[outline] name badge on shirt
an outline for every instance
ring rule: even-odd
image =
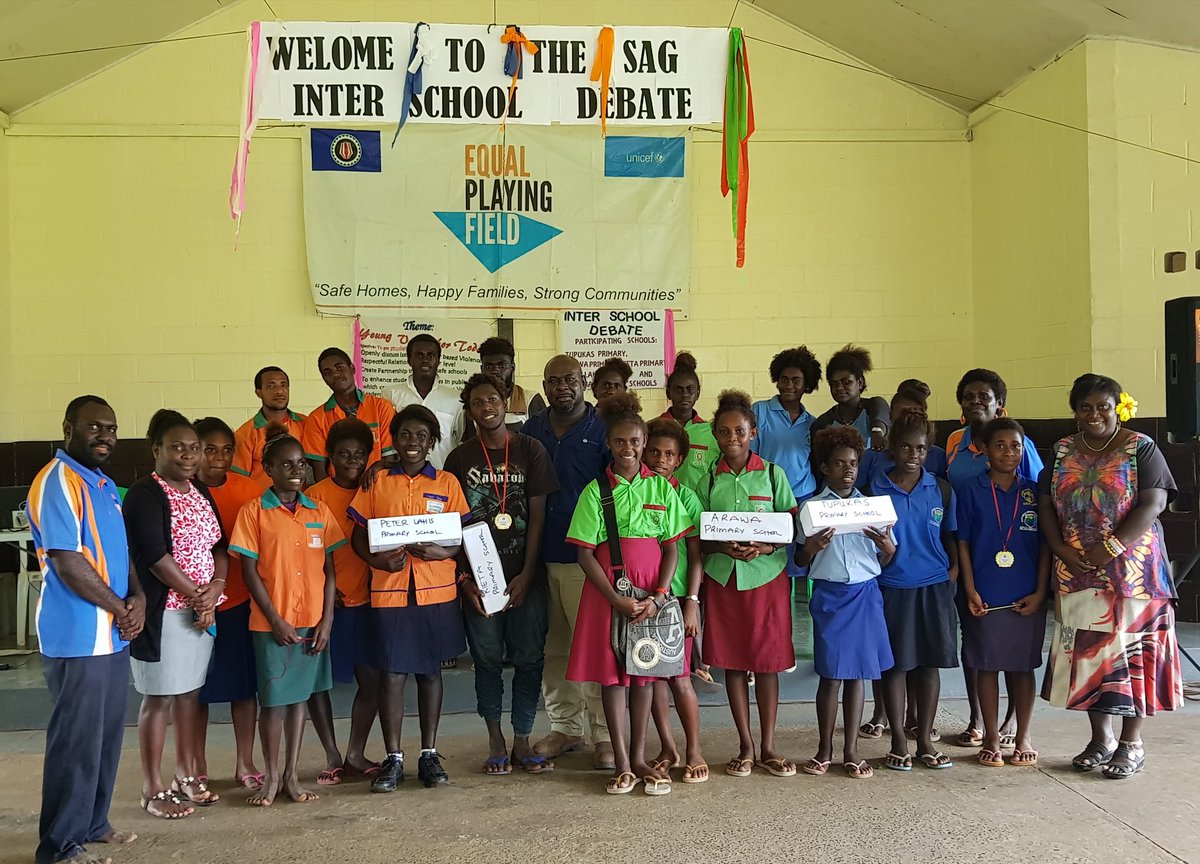
[[[442,513],[445,509],[448,499],[446,496],[442,496],[432,493],[424,493],[426,508],[426,513]]]
[[[314,534],[309,537],[308,548],[319,549],[324,547],[323,538],[321,535]]]

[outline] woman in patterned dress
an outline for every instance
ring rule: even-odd
[[[1181,670],[1175,632],[1174,593],[1159,517],[1177,489],[1162,453],[1148,436],[1122,428],[1116,413],[1123,389],[1111,378],[1090,373],[1075,380],[1069,399],[1080,432],[1056,443],[1053,464],[1042,476],[1039,512],[1042,530],[1055,556],[1052,584],[1056,589],[1056,629],[1041,695],[1053,705],[1089,712],[1092,738],[1072,764],[1084,772],[1102,766],[1106,779],[1126,779],[1141,770],[1146,758],[1141,732],[1144,719],[1160,710],[1174,710],[1182,704]],[[1119,738],[1114,737],[1113,717],[1123,718]]]

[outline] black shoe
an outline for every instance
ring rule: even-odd
[[[395,791],[398,785],[404,781],[405,777],[403,755],[398,756],[388,755],[382,764],[379,772],[372,781],[370,787],[372,792],[384,793]]]
[[[419,758],[418,767],[418,776],[427,788],[437,785],[443,785],[449,783],[449,778],[440,761],[440,755],[435,751],[423,753]]]

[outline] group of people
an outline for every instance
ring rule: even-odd
[[[910,772],[915,762],[933,770],[952,767],[934,728],[941,669],[963,665],[972,707],[968,727],[958,738],[987,767],[1037,765],[1030,726],[1049,596],[1057,624],[1041,694],[1055,705],[1089,712],[1092,735],[1073,765],[1122,780],[1143,767],[1142,721],[1182,702],[1170,574],[1158,518],[1176,487],[1154,441],[1121,425],[1128,398],[1110,377],[1081,375],[1068,396],[1079,431],[1057,442],[1046,468],[1019,423],[1005,415],[1005,382],[989,369],[969,370],[956,388],[964,424],[940,449],[928,416],[929,387],[910,378],[890,400],[866,396],[870,355],[849,345],[824,364],[834,408],[814,418],[803,402],[822,382],[822,364],[804,345],[781,351],[769,366],[778,395],[756,402],[738,390],[723,391],[705,420],[696,361],[682,352],[666,377],[667,412],[645,418],[624,361],[613,358],[588,383],[578,361],[562,354],[545,365],[542,395],[530,397],[514,382],[515,350],[502,338],[482,343],[480,371],[457,393],[437,383],[440,343],[424,333],[407,344],[412,377],[382,398],[357,389],[352,359],[338,347],[322,351],[317,365],[331,397],[305,417],[290,410],[288,375],[272,366],[253,381],[262,409],[235,432],[223,420],[158,411],[149,427],[155,470],[121,497],[102,469],[117,441],[117,417],[103,398],[81,395],[66,407],[63,447],[35,479],[27,507],[44,579],[37,629],[55,709],[47,733],[39,861],[102,861],[86,845],[135,839],[108,824],[130,669],[140,695],[141,806],[151,815],[175,820],[220,800],[208,784],[205,739],[209,704],[230,703],[236,742],[235,778],[256,805],[317,799],[297,772],[303,729],[310,718],[326,755],[318,786],[367,777],[372,791],[391,792],[405,779],[404,684],[416,676],[420,745],[416,774],[427,787],[448,782],[437,746],[444,665],[470,648],[478,707],[489,737],[487,775],[551,772],[557,756],[590,745],[609,794],[669,794],[675,768],[685,784],[709,780],[693,679],[722,668],[740,749],[723,767],[729,776],[824,774],[831,769],[839,697],[845,714],[842,765],[852,779],[873,776],[857,740],[891,734],[885,767]],[[888,496],[898,521],[853,533],[797,530],[792,544],[701,539],[702,512],[796,512],[807,500]],[[460,547],[426,543],[373,552],[369,519],[449,512],[491,530],[507,582],[507,606],[489,615]],[[775,746],[780,674],[794,668],[791,589],[795,577],[810,579],[819,737],[818,752],[798,766]],[[687,640],[682,671],[669,679],[635,674],[616,631],[655,619],[677,600]],[[344,749],[335,735],[329,692],[335,680],[358,685]],[[510,742],[501,723],[505,663],[513,665]],[[160,770],[167,724],[175,725],[175,771],[167,782]],[[531,742],[539,696],[551,724],[547,736]],[[365,754],[376,717],[382,731],[383,759]],[[862,723],[867,681],[874,685],[875,715]],[[1010,717],[999,719],[1001,672],[1006,677]],[[682,755],[672,729],[671,700],[685,733]],[[661,743],[655,757],[646,750],[651,717]],[[751,692],[758,707],[758,742],[751,727]],[[265,770],[254,760],[256,728]]]

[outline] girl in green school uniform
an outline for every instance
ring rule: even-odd
[[[796,775],[796,765],[776,752],[774,742],[779,690],[778,673],[795,666],[786,544],[751,542],[703,541],[706,628],[703,652],[705,663],[725,669],[731,711],[739,734],[740,752],[725,766],[727,775],[747,778],[756,766],[779,778]],[[722,454],[698,492],[705,512],[795,512],[798,505],[785,472],[750,450],[758,431],[754,408],[745,392],[722,391],[711,423]],[[757,760],[750,726],[748,673],[755,673],[761,737]]]
[[[682,463],[673,474],[680,483],[694,490],[707,475],[720,454],[712,430],[711,424],[697,413],[694,407],[699,400],[701,389],[695,357],[687,351],[677,354],[672,372],[666,378],[666,393],[671,405],[661,417],[673,419],[681,425],[687,436],[688,446],[682,457]]]

